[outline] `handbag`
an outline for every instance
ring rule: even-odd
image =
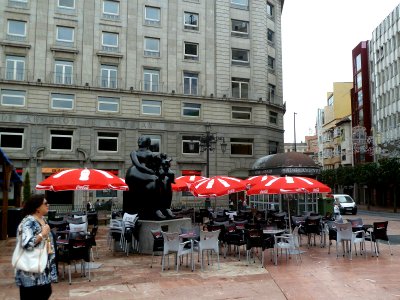
[[[41,243],[32,249],[34,250],[28,250],[23,248],[21,242],[21,233],[17,239],[17,243],[12,257],[12,265],[15,269],[33,273],[42,273],[47,265],[48,257],[47,249],[46,245],[40,245],[44,243]]]

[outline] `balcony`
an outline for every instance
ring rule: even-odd
[[[51,82],[55,84],[66,85],[80,85],[80,82],[77,81],[77,74],[69,74],[54,72],[50,72],[46,79],[47,82]]]
[[[115,78],[105,77],[99,76],[98,78],[97,76],[98,87],[103,88],[112,89],[123,88],[122,79],[120,78]]]
[[[164,90],[164,86],[165,86],[163,82],[157,83],[150,81],[140,81],[139,83],[139,87],[141,91],[159,93],[163,93],[168,91]]]
[[[33,81],[33,75],[31,71],[27,69],[21,70],[12,69],[8,68],[0,68],[0,79],[4,80],[17,81]]]

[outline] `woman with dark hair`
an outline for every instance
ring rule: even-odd
[[[49,205],[44,195],[33,195],[25,203],[24,209],[25,217],[18,226],[17,239],[21,239],[21,243],[22,247],[29,251],[38,246],[43,246],[43,242],[47,248],[48,258],[46,269],[41,273],[32,273],[16,269],[15,276],[16,285],[20,288],[20,299],[49,299],[52,292],[51,285],[52,282],[57,282],[57,274],[55,260],[55,253],[53,237],[50,231],[50,228],[43,217],[48,213]]]

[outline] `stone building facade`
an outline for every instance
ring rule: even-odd
[[[0,3],[0,79],[1,96],[0,117],[0,146],[12,160],[19,174],[29,171],[32,187],[53,172],[68,168],[86,167],[109,170],[123,178],[131,163],[129,153],[137,147],[138,136],[145,135],[152,137],[152,151],[166,153],[173,158],[172,167],[177,176],[193,173],[206,174],[207,160],[200,143],[207,124],[211,125],[211,135],[224,138],[227,148],[222,154],[219,140],[211,150],[208,162],[210,176],[224,174],[246,178],[250,168],[258,157],[283,151],[283,116],[285,112],[282,85],[281,16],[284,0],[257,1],[253,0],[186,0],[178,1],[156,0],[54,0],[44,1],[22,0],[5,0]],[[81,203],[86,196],[71,192],[51,198],[61,203]],[[121,194],[95,192],[89,194],[89,200],[111,197],[122,200]]]

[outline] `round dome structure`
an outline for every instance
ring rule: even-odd
[[[281,153],[269,155],[260,158],[253,164],[252,168],[249,172],[251,176],[264,174],[282,176],[288,175],[289,176],[297,176],[316,177],[320,172],[320,168],[308,155],[298,152],[288,152],[284,153]]]

